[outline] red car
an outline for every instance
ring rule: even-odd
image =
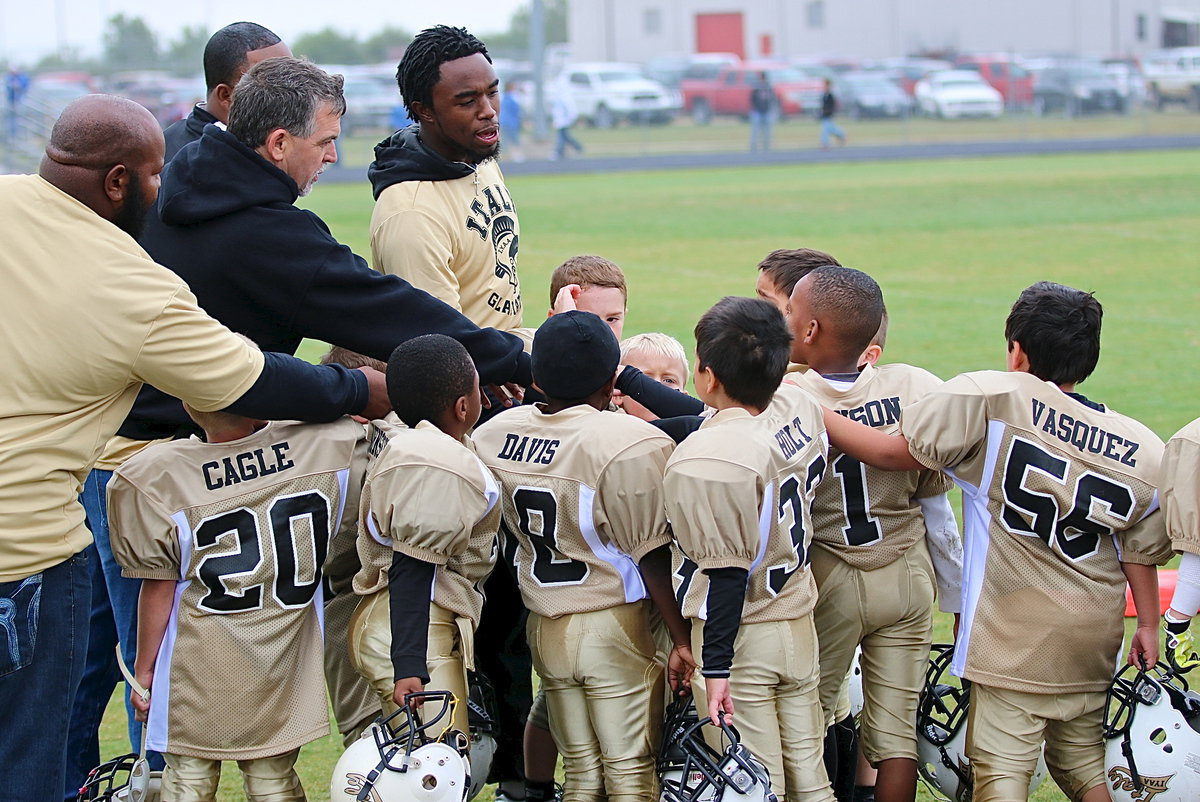
[[[955,69],[971,70],[980,73],[986,82],[999,92],[1004,100],[1005,106],[1011,109],[1021,109],[1028,108],[1032,105],[1034,89],[1034,78],[1030,72],[1007,56],[972,56],[958,58]]]
[[[796,68],[786,64],[774,62],[744,62],[723,69],[712,79],[685,79],[679,83],[684,107],[697,123],[707,123],[716,115],[735,115],[747,117],[750,111],[750,95],[759,74],[765,72],[777,98],[777,108],[781,118],[819,111],[823,82],[808,76]]]

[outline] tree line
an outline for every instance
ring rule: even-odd
[[[76,49],[46,55],[33,66],[31,72],[76,70],[102,76],[137,70],[163,70],[179,76],[195,75],[199,71],[204,47],[211,33],[203,26],[186,26],[174,37],[163,42],[140,16],[128,16],[120,13],[108,18],[103,33],[100,57],[86,58]],[[368,64],[397,60],[415,33],[404,28],[388,25],[364,38],[330,27],[301,35],[289,44],[294,53],[320,64]],[[498,32],[474,31],[487,45],[493,56],[524,60],[529,58],[528,47],[532,9],[527,2],[513,13],[507,30]],[[567,15],[566,0],[544,0],[545,35],[547,44],[566,42]]]

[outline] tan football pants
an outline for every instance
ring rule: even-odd
[[[932,565],[923,540],[888,565],[871,571],[857,570],[821,546],[813,549],[811,568],[820,592],[813,616],[820,647],[820,699],[827,727],[834,722],[856,647],[862,645],[861,665],[864,706],[859,722],[863,754],[873,765],[890,758],[918,759],[915,722],[918,702],[929,657],[935,589]]]
[[[568,614],[553,619],[530,613],[526,629],[534,664],[545,692],[551,732],[564,760],[564,802],[644,802],[658,797],[655,755],[660,739],[664,690],[662,665],[655,659],[656,647],[648,620],[648,600],[593,612]]]
[[[986,686],[976,682],[972,684],[967,726],[967,755],[971,763],[975,802],[1024,802],[1045,739],[1044,754],[1050,773],[1068,798],[1078,801],[1086,791],[1105,782],[1104,765],[1105,747],[1102,734],[1106,695],[1104,691],[1046,694],[1034,694]]]
[[[236,761],[243,776],[243,785],[246,798],[252,802],[305,802],[306,796],[294,768],[299,753],[298,749],[279,756]],[[161,802],[215,802],[221,771],[221,761],[181,755],[164,754],[165,766],[161,783]]]
[[[833,802],[834,798],[823,762],[824,721],[818,694],[819,667],[816,636],[811,614],[794,620],[741,625],[735,643],[735,654],[729,682],[735,710],[733,721],[744,743],[770,772],[772,788],[782,802]],[[693,620],[693,656],[703,661],[703,621]],[[707,701],[702,678],[693,679],[693,690],[698,712],[707,710]],[[706,739],[718,747],[719,730],[706,726]]]
[[[324,608],[324,668],[332,705],[338,728],[343,737],[343,745],[349,747],[381,712],[381,705],[373,688],[356,671],[349,658],[348,637],[349,623],[360,598],[348,590],[328,601]]]
[[[386,588],[362,598],[350,622],[348,639],[351,663],[376,692],[386,715],[399,709],[393,699],[395,681],[391,658],[391,640],[389,594]],[[448,690],[458,699],[451,724],[465,734],[469,734],[466,664],[463,653],[464,631],[471,632],[470,620],[461,617],[431,602],[427,655],[427,669],[430,679],[426,690]]]

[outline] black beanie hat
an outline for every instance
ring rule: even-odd
[[[620,359],[620,347],[613,332],[601,318],[593,313],[574,310],[550,316],[538,329],[534,336],[532,350],[532,370],[534,383],[551,399],[571,400],[587,398],[613,378]]]

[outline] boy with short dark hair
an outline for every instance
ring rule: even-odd
[[[548,703],[550,728],[564,757],[566,802],[604,798],[614,802],[643,802],[657,795],[654,754],[662,721],[662,667],[656,660],[647,599],[652,598],[672,632],[671,677],[676,683],[691,673],[688,631],[675,603],[669,579],[669,531],[663,506],[662,472],[674,444],[650,424],[630,416],[601,412],[609,405],[620,349],[612,332],[596,314],[570,310],[547,319],[535,334],[532,356],[535,380],[548,402],[507,410],[477,429],[473,436],[481,456],[501,482],[504,527],[515,539],[518,583],[529,612],[529,643]]]
[[[320,613],[323,602],[322,567],[331,542],[342,523],[354,520],[365,447],[363,427],[348,417],[323,425],[254,420],[223,411],[203,413],[184,406],[208,437],[153,445],[121,465],[108,486],[113,550],[125,576],[141,579],[135,679],[151,692],[147,699],[133,694],[131,700],[147,724],[147,748],[164,752],[163,798],[215,800],[222,760],[238,760],[248,800],[304,800],[304,793],[294,767],[301,745],[329,735]]]
[[[1139,615],[1129,659],[1153,665],[1158,656],[1156,565],[1172,555],[1158,506],[1157,481],[1164,445],[1148,428],[1074,392],[1097,366],[1102,309],[1092,294],[1051,282],[1038,282],[1021,293],[1005,324],[1008,372],[983,371],[959,375],[902,411],[901,436],[889,436],[828,411],[825,419],[834,445],[865,463],[892,470],[944,469],[964,491],[965,542],[963,615],[951,671],[972,683],[967,742],[977,801],[1024,799],[1045,738],[1045,759],[1057,783],[1072,799],[1097,802],[1109,800],[1104,781],[1104,746],[1101,733],[1106,693],[1123,636],[1124,585],[1129,582]]]
[[[354,590],[362,598],[351,621],[349,639],[352,660],[379,695],[386,712],[402,706],[405,695],[429,687],[452,691],[458,700],[452,724],[464,734],[470,730],[467,714],[467,671],[474,668],[473,637],[484,601],[482,588],[495,563],[499,489],[491,473],[476,455],[468,434],[481,413],[478,377],[467,351],[457,342],[441,335],[425,335],[399,345],[388,360],[387,389],[397,416],[406,428],[387,428],[389,438],[370,468],[362,494],[358,551],[363,566],[354,579]]]
[[[814,269],[824,266],[841,266],[840,262],[830,254],[820,250],[808,248],[778,249],[770,253],[759,263],[756,290],[757,296],[773,304],[785,314],[788,300],[796,283]]]
[[[678,547],[688,559],[677,571],[684,615],[692,620],[693,653],[699,656],[706,687],[697,690],[697,707],[713,719],[734,713],[743,740],[770,772],[773,791],[790,802],[833,799],[821,757],[825,729],[818,696],[817,642],[812,616],[817,591],[807,564],[813,529],[809,504],[825,469],[827,447],[820,407],[805,391],[781,382],[788,363],[791,338],[781,313],[766,300],[725,297],[701,317],[695,329],[697,345],[694,383],[701,400],[718,411],[677,447],[666,470],[667,508]]]
[[[850,456],[830,449],[831,479],[818,486],[813,506],[815,539],[811,567],[820,592],[814,614],[820,647],[821,701],[827,723],[833,723],[835,708],[856,648],[861,645],[865,704],[859,720],[862,753],[879,771],[875,794],[879,802],[901,802],[915,798],[918,754],[914,722],[932,640],[932,613],[935,593],[934,568],[925,542],[927,518],[934,517],[958,533],[946,494],[952,485],[942,473],[929,470],[895,473],[869,468]],[[884,311],[882,291],[870,275],[845,267],[819,267],[798,281],[790,298],[793,361],[809,364],[810,371],[790,378],[836,412],[890,434],[898,431],[902,411],[942,382],[927,371],[900,363],[879,367],[863,363],[864,350],[878,338]],[[922,500],[941,500],[941,516],[923,516]],[[942,608],[958,612],[958,587]]]

